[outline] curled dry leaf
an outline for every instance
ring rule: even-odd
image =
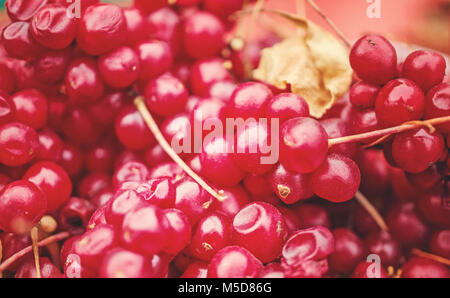
[[[327,110],[331,108],[337,100],[347,92],[352,82],[352,71],[348,59],[348,50],[330,33],[309,21],[287,13],[276,11],[270,11],[295,23],[301,34],[286,39],[272,47],[263,50],[260,64],[253,74],[254,78],[268,83],[282,89],[290,86],[292,92],[301,96],[308,102],[312,116],[319,118],[323,116]]]

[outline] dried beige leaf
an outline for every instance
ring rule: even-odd
[[[263,50],[260,65],[253,73],[253,77],[258,80],[264,81],[284,90],[289,84],[293,93],[300,95],[308,102],[312,117],[321,118],[334,104],[337,100],[347,92],[351,84],[352,78],[352,71],[348,58],[348,51],[333,35],[311,22],[289,14],[278,14],[295,23],[301,32],[296,36],[288,38],[272,47]]]

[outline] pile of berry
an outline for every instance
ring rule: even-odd
[[[300,96],[248,78],[249,71],[258,65],[262,49],[278,42],[279,38],[270,34],[245,44],[242,48],[229,46],[237,20],[231,15],[244,7],[244,0],[175,0],[135,0],[133,8],[124,8],[94,0],[82,0],[82,16],[71,18],[65,0],[7,0],[6,9],[11,22],[2,31],[0,53],[0,262],[0,275],[11,277],[373,277],[368,255],[377,255],[381,262],[378,277],[450,277],[450,118],[450,85],[446,73],[446,61],[441,55],[427,51],[414,51],[403,61],[398,61],[396,50],[385,38],[375,35],[365,36],[356,42],[350,53],[350,62],[355,72],[355,85],[322,119],[311,118],[307,102]],[[207,138],[211,130],[204,129],[200,135],[202,150],[196,154],[193,127],[205,127],[211,119],[226,125],[226,119],[252,119],[268,120],[246,122],[236,133],[233,153],[228,151],[230,139],[226,135]],[[189,148],[178,155],[185,163],[172,160],[137,105],[141,94],[147,107],[167,142]],[[32,244],[29,233],[37,228],[40,239],[56,239],[43,244],[37,261],[31,251],[18,259],[17,254]],[[273,163],[261,162],[272,154],[265,149],[272,142],[279,143],[279,158]],[[279,119],[280,128],[275,137],[270,119]],[[191,175],[183,169],[187,165],[200,176]],[[205,189],[204,180],[212,189]]]

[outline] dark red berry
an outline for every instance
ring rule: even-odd
[[[404,62],[402,70],[402,77],[413,81],[422,88],[423,91],[426,92],[434,86],[440,84],[443,80],[445,74],[446,66],[446,60],[440,54],[428,51],[420,50],[412,53],[408,56]]]

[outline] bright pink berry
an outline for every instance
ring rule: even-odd
[[[258,277],[263,268],[263,264],[250,252],[246,249],[239,246],[229,246],[220,250],[212,259],[208,267],[208,273],[207,277],[212,278],[241,278]]]
[[[298,117],[285,122],[281,128],[280,143],[280,161],[285,168],[300,173],[310,173],[317,169],[324,160],[328,151],[328,136],[324,128],[316,120],[309,118]]]
[[[9,166],[18,166],[23,165],[31,161],[37,153],[39,146],[39,139],[35,130],[27,125],[15,122],[11,122],[0,127],[0,163]]]
[[[28,22],[13,22],[4,28],[2,34],[2,44],[8,53],[10,57],[25,60],[30,60],[35,58],[43,52],[44,48],[39,44],[35,41],[31,35],[29,28],[30,26]]]
[[[149,278],[154,277],[154,272],[153,272],[150,259],[143,255],[121,248],[115,248],[107,253],[101,263],[99,270],[99,278]]]
[[[166,72],[173,66],[174,60],[173,56],[172,51],[167,43],[163,41],[152,40],[150,41],[144,41],[140,43],[135,46],[135,50],[138,55],[140,61],[141,69],[139,77],[142,81],[146,82],[159,76]]]
[[[377,35],[366,35],[358,40],[353,46],[350,55],[350,62],[357,75],[363,80],[374,85],[382,85],[393,79],[397,74],[397,57],[396,50],[388,40],[381,36]]]
[[[181,19],[178,13],[169,7],[165,7],[150,14],[147,18],[147,24],[150,38],[153,39],[167,42],[170,46],[173,52],[176,54],[180,51],[181,45]]]
[[[130,161],[123,164],[117,168],[113,175],[112,182],[113,187],[118,186],[121,182],[130,181],[134,181],[141,182],[145,181],[150,177],[150,173],[148,167],[144,164],[140,162],[136,161]]]
[[[47,99],[45,95],[38,91],[34,89],[28,90],[23,90],[14,94],[11,98],[15,108],[15,113],[14,115],[15,121],[20,122],[29,126],[37,130],[45,126],[47,121]]]
[[[172,255],[175,255],[182,251],[189,243],[191,240],[191,236],[192,228],[188,218],[184,213],[176,209],[167,209],[163,211],[168,222],[169,227],[168,230],[168,243],[164,250],[166,252]]]
[[[293,204],[301,200],[309,198],[313,196],[313,192],[311,186],[311,175],[292,172],[284,168],[280,163],[277,167],[275,167],[271,174],[271,180],[272,188],[276,195],[286,204]]]
[[[217,58],[208,58],[197,61],[191,68],[190,82],[193,93],[196,95],[204,97],[208,96],[210,86],[216,81],[229,80],[231,79],[231,76],[227,69],[224,66],[225,61],[221,59]]]
[[[137,9],[133,8],[124,8],[123,11],[127,27],[127,42],[126,40],[127,45],[132,46],[143,40],[147,38],[148,29],[147,24],[145,17],[142,12]]]
[[[424,92],[426,92],[434,86],[440,84],[443,80],[445,74],[446,66],[446,62],[444,58],[439,54],[432,52],[420,50],[412,53],[408,56],[404,62],[402,70],[402,77],[414,81],[417,85],[421,87]]]
[[[233,93],[230,99],[230,104],[228,110],[228,116],[234,118],[241,118],[245,119],[250,118],[256,118],[256,119],[265,117],[267,114],[267,107],[273,96],[273,94],[269,88],[262,84],[253,82],[243,83],[244,84],[239,85]]]
[[[140,70],[140,61],[135,51],[128,47],[122,46],[100,57],[98,63],[98,68],[103,79],[108,85],[114,88],[122,88],[130,86],[138,78]]]
[[[132,105],[123,108],[117,117],[115,121],[115,129],[116,135],[120,142],[126,147],[133,150],[139,150],[147,148],[154,144],[155,140],[151,132],[144,121],[141,115],[134,106],[130,106]]]
[[[311,180],[312,189],[315,194],[323,198],[332,202],[343,202],[351,199],[355,195],[359,188],[361,179],[360,170],[354,161],[344,156],[336,154],[332,154],[327,157],[325,161],[312,175]]]
[[[190,179],[186,179],[181,181],[175,185],[176,191],[175,208],[183,212],[189,219],[192,225],[193,225],[202,217],[212,209],[213,197],[203,189],[200,185]]]

